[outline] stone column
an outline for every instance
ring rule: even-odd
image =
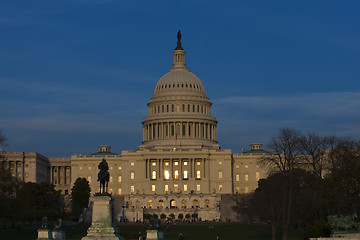
[[[145,162],[145,178],[148,178],[148,159],[146,159]]]
[[[14,166],[15,178],[18,179],[18,161],[15,161],[14,164]]]
[[[206,160],[204,157],[203,162],[203,177],[204,179],[207,175],[206,174],[206,167],[205,169],[206,164]]]
[[[162,170],[161,166],[162,160],[160,159],[158,159],[159,169],[159,173],[158,174],[160,180],[162,176]]]

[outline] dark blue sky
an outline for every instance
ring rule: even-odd
[[[213,104],[212,113],[218,120],[218,138],[221,146],[239,152],[253,142],[267,143],[280,127],[291,127],[299,130],[359,138],[360,132],[360,1],[214,1],[168,1],[62,0],[55,1],[1,0],[0,7],[0,127],[7,138],[7,151],[35,151],[48,156],[69,156],[75,153],[87,154],[95,152],[100,144],[110,144],[114,152],[136,149],[141,143],[141,121],[147,114],[147,104],[160,77],[166,73],[172,64],[172,52],[176,46],[176,33],[181,28],[183,47],[187,52],[186,59],[187,67],[201,79]]]

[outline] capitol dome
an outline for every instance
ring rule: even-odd
[[[206,97],[205,89],[200,79],[196,75],[192,73],[187,70],[175,70],[169,72],[162,77],[161,77],[156,86],[153,97],[176,94],[174,95],[180,95],[184,94],[189,95],[197,95],[201,96]]]
[[[181,45],[181,34],[178,32],[178,40],[176,49],[173,52],[174,58],[174,62],[169,72],[159,79],[155,87],[153,95],[148,104],[148,117],[144,118],[143,123],[143,144],[138,148],[168,148],[172,149],[177,147],[198,148],[206,147],[218,149],[220,147],[217,143],[217,122],[216,118],[211,116],[211,106],[212,104],[206,94],[204,86],[200,79],[194,74],[189,71],[185,64],[185,52]]]

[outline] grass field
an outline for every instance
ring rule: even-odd
[[[177,240],[178,234],[181,233],[184,235],[184,240],[215,240],[218,235],[221,240],[232,240],[236,239],[247,240],[262,240],[271,239],[271,229],[269,226],[261,225],[250,225],[235,223],[214,223],[216,224],[207,223],[185,224],[179,224],[170,226],[164,232],[166,240]],[[148,226],[146,225],[129,223],[123,223],[118,225],[120,235],[126,238],[127,240],[138,239],[139,231],[144,235]],[[34,230],[29,230],[25,231],[0,232],[0,239],[22,240],[35,240],[37,237],[37,232]],[[73,230],[70,226],[66,228],[66,236],[68,240],[79,240],[86,235],[87,226],[76,226]],[[301,233],[298,231],[290,231],[288,240],[301,240]],[[281,231],[278,234],[278,239],[281,239]]]

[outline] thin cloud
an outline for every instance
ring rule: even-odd
[[[282,111],[286,110],[313,116],[332,117],[360,117],[360,112],[354,110],[360,108],[360,92],[332,92],[328,93],[308,93],[279,96],[270,96],[266,97],[260,96],[231,96],[214,100],[214,105],[221,105],[228,104],[237,109],[251,109],[257,111],[267,112]]]

